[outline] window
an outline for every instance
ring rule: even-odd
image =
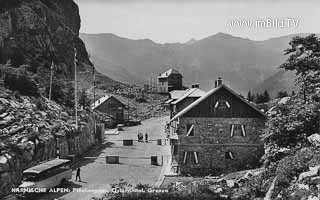
[[[184,152],[183,161],[184,164],[188,163],[187,162],[187,158],[188,152]]]
[[[238,136],[246,137],[246,134],[245,125],[241,124],[232,124],[230,127],[230,135],[231,137]]]
[[[184,152],[183,157],[183,163],[186,164],[190,162],[191,163],[198,164],[199,162],[199,158],[198,160],[199,153],[197,152]]]
[[[194,163],[197,164],[199,163],[198,156],[198,152],[193,152],[194,156]]]
[[[194,136],[194,125],[188,124],[187,125],[187,136]]]
[[[229,159],[233,160],[234,158],[234,156],[232,152],[230,151],[226,152],[225,153],[225,159],[231,160]]]
[[[173,145],[173,155],[177,155],[178,153],[178,146],[177,145]]]
[[[219,100],[215,103],[214,108],[217,109],[227,109],[231,107],[230,103],[228,101],[224,100]]]

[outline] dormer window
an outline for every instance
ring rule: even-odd
[[[228,101],[224,100],[219,100],[215,103],[214,108],[217,109],[227,109],[231,107],[230,103]]]

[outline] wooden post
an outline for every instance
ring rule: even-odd
[[[77,73],[76,75],[77,71],[77,51],[75,47],[74,49],[74,73],[75,83],[74,88],[75,86],[75,115],[76,125],[76,129],[78,129],[78,121],[77,106],[78,106],[77,101]]]
[[[54,64],[53,61],[52,61],[50,69],[50,83],[49,96],[49,100],[51,100],[52,90],[53,75]]]
[[[92,112],[93,110],[94,111],[95,103],[95,71],[94,62],[93,65],[93,70],[92,68],[93,72],[92,70],[93,76],[93,107]],[[94,118],[94,135],[96,135],[96,130],[97,132],[96,128],[97,124],[96,123],[96,117],[95,113],[93,112]]]

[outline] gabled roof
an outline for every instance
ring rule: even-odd
[[[185,114],[193,108],[200,104],[203,101],[222,88],[224,88],[229,91],[229,92],[233,94],[243,102],[245,103],[252,108],[261,114],[261,115],[266,116],[265,113],[264,113],[257,108],[253,105],[251,104],[235,92],[233,90],[222,84],[218,87],[211,90],[201,97],[192,103],[184,109],[175,115],[170,121],[173,121],[177,119]]]
[[[205,92],[197,88],[191,88],[187,90],[186,91],[179,99],[178,99],[173,102],[172,103],[172,104],[176,104],[180,102],[186,98],[189,97],[201,97],[206,94]]]
[[[160,78],[166,78],[170,76],[172,74],[177,74],[181,75],[181,73],[177,70],[172,68],[162,73],[157,77]]]
[[[118,101],[124,106],[126,105],[124,104],[119,100],[115,97],[111,95],[109,96],[110,95],[106,95],[102,97],[101,98],[94,102],[95,103],[91,105],[92,109],[95,109],[103,103],[111,98],[114,98]]]

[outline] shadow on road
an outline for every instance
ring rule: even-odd
[[[81,167],[86,166],[86,165],[96,161],[97,159],[102,158],[98,156],[106,149],[104,148],[113,147],[111,146],[115,144],[111,142],[105,142],[93,148],[87,152],[82,155],[80,161],[72,168],[76,169],[77,167]]]

